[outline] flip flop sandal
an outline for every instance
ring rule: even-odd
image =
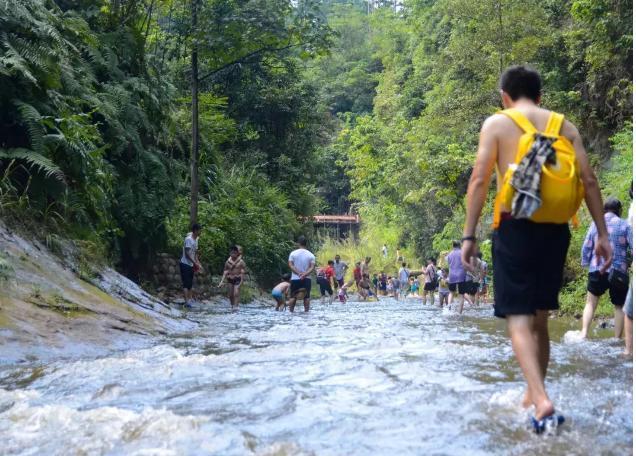
[[[565,418],[561,415],[552,414],[538,421],[535,417],[531,417],[531,423],[534,430],[536,434],[542,434],[546,432],[550,434],[556,433],[557,428],[565,422]]]

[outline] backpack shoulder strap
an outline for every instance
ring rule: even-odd
[[[522,129],[526,133],[533,134],[537,132],[537,130],[535,127],[522,113],[515,109],[514,108],[503,110],[498,112],[507,116],[513,120],[518,127]]]
[[[560,131],[563,123],[564,118],[563,114],[558,113],[551,111],[545,131],[546,135],[556,137],[560,135]]]

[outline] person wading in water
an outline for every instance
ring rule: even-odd
[[[219,284],[219,288],[225,281],[228,285],[228,296],[232,309],[234,310],[238,309],[240,298],[240,287],[244,279],[246,271],[246,265],[242,258],[239,246],[232,246],[230,250],[230,255],[225,264],[223,275]]]
[[[555,408],[546,391],[544,383],[549,362],[550,348],[548,329],[548,313],[559,308],[558,295],[562,282],[564,265],[570,240],[568,220],[574,216],[583,196],[597,228],[597,240],[594,247],[595,253],[606,261],[600,268],[606,271],[611,262],[612,252],[603,212],[603,206],[597,178],[589,164],[580,134],[573,124],[563,120],[563,116],[540,108],[541,82],[539,74],[528,67],[516,66],[505,70],[500,81],[500,93],[505,110],[486,119],[481,130],[476,160],[468,186],[466,218],[462,243],[462,261],[465,267],[471,268],[471,258],[477,254],[476,229],[487,196],[493,170],[497,171],[498,194],[495,203],[493,240],[492,245],[495,295],[495,316],[506,318],[513,349],[527,383],[523,406],[534,406],[533,426],[537,433],[559,425],[564,419],[555,414]]]
[[[311,279],[309,276],[314,269],[316,260],[314,255],[310,251],[306,249],[306,237],[300,236],[297,241],[298,248],[290,253],[288,263],[292,272],[291,283],[291,298],[288,303],[290,312],[294,311],[295,306],[298,294],[301,290],[304,294],[303,299],[305,313],[309,311],[310,305]]]
[[[184,241],[182,255],[180,262],[180,272],[185,301],[184,305],[187,307],[192,307],[193,299],[193,294],[192,290],[193,286],[194,273],[203,270],[198,258],[198,240],[201,230],[200,224],[194,223],[191,228],[191,232],[187,234]]]

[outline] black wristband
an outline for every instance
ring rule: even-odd
[[[474,235],[472,236],[466,236],[461,239],[462,244],[465,241],[471,241],[476,242],[477,240],[477,239]]]

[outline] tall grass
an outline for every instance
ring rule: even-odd
[[[334,240],[329,238],[325,238],[321,240],[319,249],[316,254],[318,265],[326,265],[328,260],[333,259],[337,253],[341,258],[350,266],[345,279],[353,278],[353,272],[354,266],[357,261],[363,261],[367,256],[371,258],[370,269],[371,273],[377,273],[384,272],[389,275],[395,275],[402,264],[397,262],[396,247],[387,242],[388,254],[386,258],[382,255],[382,247],[385,241],[379,236],[375,235],[372,227],[363,227],[359,240],[353,240],[351,237],[344,240]],[[409,265],[411,270],[420,269],[421,265],[418,260],[414,252],[411,248],[400,249],[400,254],[404,257],[404,261]]]

